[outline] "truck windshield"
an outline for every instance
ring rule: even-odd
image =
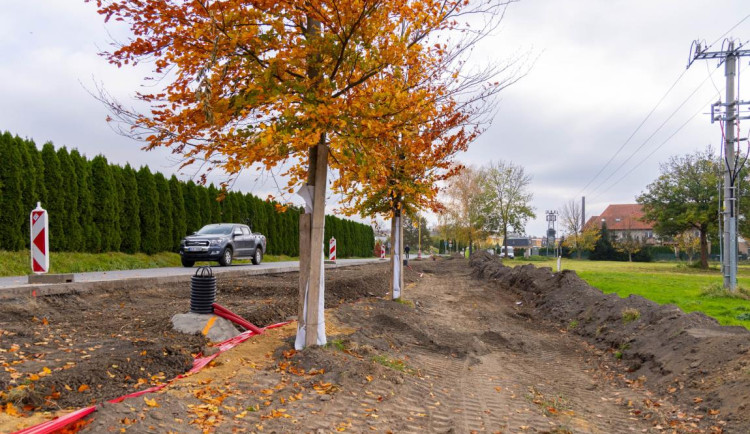
[[[205,226],[198,231],[197,234],[202,235],[231,235],[233,226],[231,225],[225,225],[215,224],[213,225],[209,225]]]

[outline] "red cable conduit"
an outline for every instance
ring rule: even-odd
[[[215,314],[238,324],[248,330],[219,344],[219,351],[211,356],[194,358],[193,367],[186,373],[180,375],[166,383],[106,401],[110,403],[119,403],[127,399],[137,397],[160,390],[176,380],[182,378],[186,377],[199,371],[222,353],[247,340],[252,336],[263,333],[266,330],[281,327],[291,323],[290,321],[274,324],[261,329],[226,309],[214,303]],[[50,434],[93,413],[97,410],[97,406],[90,406],[73,412],[49,421],[17,431],[12,434]],[[233,319],[216,312],[217,306],[224,315],[232,316]],[[235,321],[240,320],[242,323]]]

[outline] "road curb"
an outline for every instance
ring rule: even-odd
[[[187,289],[192,275],[176,275],[174,276],[137,277],[114,280],[108,280],[84,282],[77,282],[54,284],[28,284],[11,287],[0,288],[0,299],[6,299],[86,293],[99,291],[128,290],[137,290],[150,288],[156,285],[185,283]],[[217,280],[223,277],[234,278],[239,278],[256,275],[298,272],[300,266],[282,266],[284,267],[264,268],[260,269],[250,267],[236,270],[224,271],[217,274]],[[325,269],[331,269],[364,265],[371,262],[327,264]],[[379,263],[374,259],[371,263]]]

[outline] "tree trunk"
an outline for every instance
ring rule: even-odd
[[[629,251],[628,254],[629,262],[632,262],[632,252]]]
[[[705,228],[701,227],[700,231],[701,265],[701,269],[708,269],[708,251],[707,232]]]
[[[471,235],[469,237],[469,243],[468,248],[469,252],[469,256],[470,258],[473,252],[473,241]]]

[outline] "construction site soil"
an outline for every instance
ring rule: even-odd
[[[221,354],[200,372],[169,382],[191,368],[195,355],[216,352],[216,347],[199,335],[185,335],[172,331],[171,316],[189,310],[189,287],[170,285],[143,290],[72,294],[2,301],[0,314],[0,432],[12,432],[95,403],[97,411],[67,431],[100,432],[463,432],[617,433],[622,432],[750,432],[750,414],[745,407],[750,400],[750,333],[743,328],[719,326],[713,319],[632,296],[624,300],[591,287],[570,272],[530,266],[506,267],[496,257],[477,253],[470,262],[458,257],[412,262],[406,270],[406,286],[401,302],[387,300],[388,263],[326,270],[326,346],[293,351],[296,323],[269,330]],[[289,273],[238,278],[219,278],[217,302],[259,326],[286,321],[298,313],[298,274]],[[108,400],[169,381],[162,390],[112,405]]]

